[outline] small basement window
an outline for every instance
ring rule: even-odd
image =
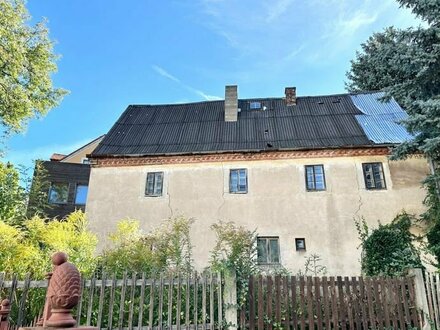
[[[52,182],[50,187],[49,194],[49,203],[52,204],[66,204],[68,201],[68,199],[69,183]]]
[[[162,196],[163,186],[163,172],[148,172],[147,175],[146,185],[145,192],[145,196],[154,197]]]
[[[306,249],[305,238],[295,238],[295,241],[296,251],[305,251]]]
[[[257,262],[260,264],[280,264],[280,254],[279,241],[279,237],[257,237]]]
[[[261,109],[261,102],[250,102],[250,109],[252,110]]]

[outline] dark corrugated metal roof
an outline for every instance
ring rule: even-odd
[[[239,100],[238,105],[240,109],[237,122],[224,122],[224,101],[212,101],[184,104],[160,105],[133,105],[129,106],[92,154],[92,157],[109,156],[121,156],[225,152],[326,148],[365,146],[374,145],[355,118],[363,113],[354,104],[350,95],[340,95],[305,97],[298,97],[296,106],[286,106],[283,98],[251,99]],[[265,110],[250,110],[250,103],[258,101]]]

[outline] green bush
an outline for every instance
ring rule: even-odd
[[[437,268],[440,268],[440,220],[438,220],[430,229],[427,234],[427,239],[428,243],[427,245],[429,252],[433,254],[435,256],[437,263]]]
[[[250,275],[254,274],[258,271],[257,266],[257,260],[256,233],[241,226],[237,226],[232,222],[223,222],[221,221],[211,226],[211,229],[216,233],[217,237],[216,245],[211,252],[211,268],[216,271],[230,272],[233,271],[236,273],[237,285],[238,302],[241,307],[245,303],[248,291],[248,280]]]
[[[69,255],[69,261],[75,264],[83,275],[88,275],[92,274],[95,268],[95,259],[94,255],[97,242],[96,236],[87,230],[87,221],[85,215],[82,211],[77,211],[72,213],[63,220],[59,220],[55,219],[51,220],[35,216],[28,220],[24,221],[20,227],[8,224],[4,221],[0,221],[0,268],[0,272],[14,273],[23,278],[29,272],[33,279],[40,279],[44,278],[45,273],[51,270],[51,256],[54,252],[63,251]]]
[[[148,275],[159,272],[171,271],[176,272],[190,272],[192,269],[192,247],[190,241],[190,230],[193,220],[182,217],[171,218],[162,223],[160,227],[148,234],[144,234],[140,229],[139,221],[127,219],[118,223],[117,230],[108,236],[112,245],[104,250],[98,261],[98,269],[103,272],[120,276],[127,272],[145,273]]]
[[[422,267],[420,258],[420,254],[413,244],[413,237],[410,232],[410,228],[412,224],[413,216],[401,212],[390,224],[384,225],[380,223],[378,227],[370,231],[364,219],[356,224],[361,241],[362,255],[361,261],[362,271],[366,276],[376,276],[380,275],[391,276],[399,276],[405,274],[408,269],[413,268]]]

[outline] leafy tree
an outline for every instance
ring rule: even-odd
[[[0,162],[0,220],[10,224],[17,223],[18,219],[22,219],[25,213],[26,206],[25,195],[26,197],[25,190],[20,184],[20,179],[19,172],[11,163],[4,164]]]
[[[36,215],[39,215],[44,217],[47,216],[47,212],[54,206],[48,202],[48,194],[50,186],[50,182],[47,178],[48,174],[47,170],[40,160],[35,161],[35,165],[32,178],[28,174],[27,176],[28,170],[23,175],[24,186],[26,191],[28,204],[26,213],[27,217],[32,217]]]
[[[392,159],[404,159],[418,152],[424,153],[431,162],[431,175],[425,180],[428,190],[428,195],[425,204],[430,208],[423,216],[430,227],[436,226],[440,221],[440,203],[439,199],[440,187],[440,170],[438,165],[440,161],[440,2],[429,0],[397,0],[401,6],[409,8],[427,25],[406,29],[387,28],[382,32],[373,34],[365,43],[361,45],[362,49],[351,63],[351,70],[347,73],[348,81],[347,86],[350,91],[373,90],[383,90],[386,94],[385,99],[392,97],[406,110],[409,116],[403,123],[407,130],[415,136],[412,140],[402,143],[394,149]],[[440,238],[433,235],[427,235],[431,249],[440,249],[436,242],[440,242]]]
[[[9,224],[22,225],[28,216],[30,218],[35,215],[46,216],[45,212],[52,207],[48,202],[48,195],[49,183],[46,179],[47,171],[38,160],[35,165],[34,176],[31,178],[29,174],[30,170],[21,166],[15,167],[9,163],[5,164],[0,162],[0,220]]]
[[[58,105],[62,98],[66,94],[65,90],[53,87],[51,78],[51,74],[57,71],[56,61],[57,57],[53,52],[53,44],[48,35],[48,30],[44,22],[37,23],[34,27],[29,25],[30,16],[25,6],[24,0],[0,0],[0,120],[5,133],[24,131],[28,120],[34,117],[43,116],[52,108]]]
[[[405,213],[401,213],[389,224],[383,226],[380,222],[378,227],[370,231],[365,221],[357,221],[356,225],[361,243],[362,253],[361,264],[363,273],[368,276],[376,276],[380,275],[393,276],[402,276],[408,269],[421,267],[421,262],[419,252],[413,245],[413,237],[410,232],[410,228],[412,224],[413,217]]]

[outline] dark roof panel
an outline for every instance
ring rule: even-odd
[[[309,97],[298,97],[296,106],[286,106],[284,98],[248,99],[238,101],[239,110],[237,122],[224,122],[224,101],[212,101],[184,104],[162,105],[133,105],[129,106],[92,154],[92,157],[107,156],[153,155],[242,151],[260,151],[264,150],[347,147],[374,145],[362,128],[357,118],[364,114],[354,103],[351,94]],[[256,110],[250,109],[251,102],[260,102],[261,108]]]

